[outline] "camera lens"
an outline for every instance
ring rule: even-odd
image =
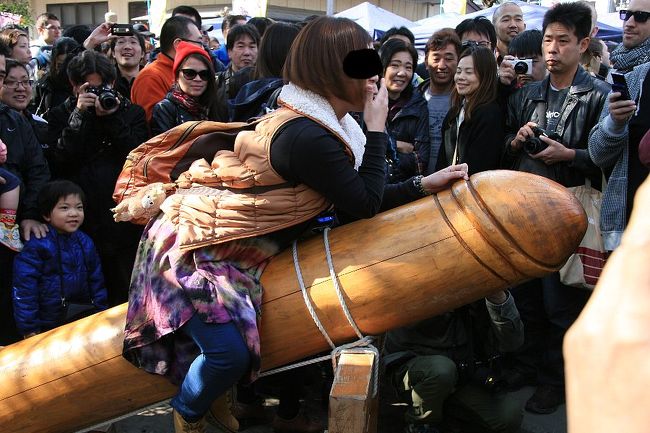
[[[519,61],[514,66],[514,70],[516,74],[526,74],[528,71],[528,65],[525,63],[527,62]]]
[[[115,96],[112,92],[105,91],[99,96],[99,100],[100,104],[105,110],[109,110],[114,108],[117,104],[117,100]]]

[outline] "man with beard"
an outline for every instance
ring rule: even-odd
[[[647,18],[650,18],[650,0],[632,0],[629,4],[628,8],[620,11],[620,17],[624,21],[623,32],[623,43],[613,50],[610,56],[610,60],[614,68],[618,71],[624,73],[630,72],[634,67],[650,61],[650,23]]]
[[[425,53],[425,62],[430,78],[422,83],[417,89],[427,101],[429,116],[429,133],[431,146],[427,173],[434,173],[442,137],[441,130],[443,121],[449,109],[451,90],[453,86],[461,45],[460,39],[453,28],[444,28],[434,33],[427,42]]]

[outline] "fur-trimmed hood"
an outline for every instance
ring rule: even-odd
[[[282,88],[278,100],[280,105],[286,106],[292,110],[316,121],[325,126],[349,146],[353,153],[354,157],[354,166],[357,171],[361,163],[365,149],[366,138],[361,128],[351,115],[347,113],[340,121],[336,116],[334,110],[328,101],[322,96],[289,83]]]

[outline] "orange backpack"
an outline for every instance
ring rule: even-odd
[[[181,173],[187,170],[194,161],[203,158],[210,162],[218,150],[233,150],[236,136],[241,130],[253,130],[258,122],[246,123],[238,122],[228,123],[205,121],[192,121],[184,123],[150,139],[130,152],[116,183],[113,195],[114,201],[118,204],[125,199],[134,195],[143,187],[156,182],[169,183],[175,181]]]

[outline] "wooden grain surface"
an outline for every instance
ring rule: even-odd
[[[586,228],[584,211],[573,195],[557,184],[536,176],[516,172],[496,171],[473,175],[470,182],[457,182],[452,189],[382,214],[370,220],[360,221],[332,230],[330,240],[333,262],[348,308],[363,333],[377,334],[447,311],[527,279],[543,275],[560,267],[579,243]],[[5,432],[67,432],[113,418],[172,396],[176,389],[159,376],[148,374],[136,368],[121,357],[126,304],[12,345],[0,351],[0,424]],[[274,258],[262,276],[264,291],[261,339],[263,369],[270,369],[329,349],[305,307],[296,278],[290,250]],[[355,339],[354,331],[345,319],[329,277],[322,237],[301,242],[298,251],[305,282],[316,310],[327,331],[337,344]]]

